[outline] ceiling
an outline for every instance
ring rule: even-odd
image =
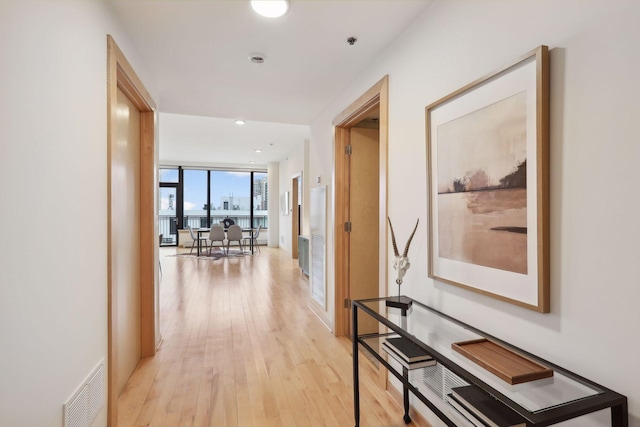
[[[277,123],[293,125],[308,125],[327,107],[426,6],[430,0],[292,0],[290,10],[284,17],[273,19],[261,17],[253,12],[247,0],[111,0],[112,5],[154,80],[149,85],[155,89],[160,112],[175,115],[201,116],[228,120],[240,118],[257,127]],[[219,153],[221,144],[243,145],[248,151],[273,142],[274,136],[262,139],[258,135],[246,140],[240,132],[237,140],[233,138],[232,130],[249,133],[239,127],[230,129],[222,139],[217,138],[215,130],[209,126],[208,134],[193,137],[204,150],[207,146]],[[169,159],[166,144],[182,144],[183,152],[190,152],[185,140],[170,142],[163,139],[164,120],[161,115],[160,133],[161,159]],[[253,63],[248,59],[251,53],[262,53],[267,59],[262,65]],[[250,159],[229,153],[228,161],[232,163],[247,163]],[[291,129],[296,136],[298,129],[282,128],[283,136]],[[351,36],[358,39],[352,46],[346,40]],[[225,122],[215,119],[210,125]],[[173,147],[170,152],[178,152],[180,147]]]
[[[302,144],[309,136],[309,126],[303,125],[248,121],[245,125],[239,126],[229,119],[187,115],[179,115],[162,113],[160,120],[160,152],[162,165],[224,167],[262,169],[270,162],[277,162],[287,157],[296,145]]]

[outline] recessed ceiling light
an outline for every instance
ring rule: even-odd
[[[238,125],[244,125],[247,123],[244,120],[238,119],[239,120],[235,120],[235,124]]]
[[[255,149],[256,154],[257,153],[261,153],[263,151],[260,149]]]
[[[251,164],[255,164],[257,162],[253,161],[248,162]]]
[[[275,18],[280,17],[287,13],[289,6],[289,2],[286,0],[252,0],[251,5],[254,11],[260,15],[266,17],[271,18]]]

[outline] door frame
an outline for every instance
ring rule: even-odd
[[[158,186],[158,190],[165,188],[170,188],[175,189],[176,193],[176,203],[175,210],[176,214],[175,218],[176,226],[176,243],[171,245],[163,245],[160,243],[160,247],[178,247],[180,243],[179,240],[178,225],[179,219],[183,217],[183,203],[179,203],[183,200],[182,191],[182,187],[180,183],[165,183],[159,182]],[[159,222],[159,215],[158,220]]]
[[[335,244],[334,259],[335,265],[334,334],[339,337],[348,333],[350,320],[349,315],[350,307],[345,307],[344,301],[349,298],[349,272],[348,257],[350,246],[348,233],[344,231],[344,223],[350,219],[349,192],[349,159],[345,154],[345,148],[350,142],[350,128],[356,125],[372,111],[378,107],[380,111],[379,124],[379,231],[379,295],[387,295],[387,243],[388,165],[388,75],[376,83],[334,119],[332,123],[335,128],[334,135],[335,195],[334,225],[335,229]]]
[[[111,215],[112,193],[112,146],[116,143],[117,127],[117,95],[118,89],[123,91],[140,112],[140,273],[141,357],[154,356],[159,339],[157,318],[158,242],[156,226],[157,211],[156,188],[157,179],[156,104],[116,43],[111,35],[107,35],[107,234],[107,273],[108,319],[107,335],[108,347],[107,408],[107,426],[117,426],[117,402],[118,398],[117,381],[117,320],[117,289],[113,285],[112,258],[114,222],[122,220]]]
[[[298,209],[298,202],[302,207],[303,200],[299,200],[298,196],[299,192],[299,181],[301,183],[302,171],[293,175],[291,179],[291,204],[292,208],[291,223],[291,237],[292,259],[298,259],[298,237],[302,231],[299,226],[299,222],[301,213]]]

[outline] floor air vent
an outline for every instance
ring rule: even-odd
[[[104,405],[105,390],[104,381],[104,361],[101,361],[99,365],[94,369],[87,379],[67,402],[63,405],[64,416],[63,427],[86,427],[90,425],[98,414]]]

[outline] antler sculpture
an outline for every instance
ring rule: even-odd
[[[401,256],[398,250],[396,239],[392,224],[389,217],[388,220],[390,226],[392,241],[395,256],[393,268],[398,271],[396,281],[398,287],[402,284],[404,275],[410,266],[408,255],[409,248],[418,226],[419,218],[417,221],[413,231],[408,240],[405,247],[403,254]]]

